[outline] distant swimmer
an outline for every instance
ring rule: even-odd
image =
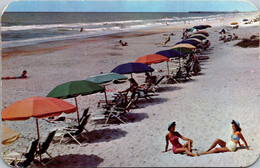
[[[81,33],[83,30],[83,28],[81,28],[80,31]]]

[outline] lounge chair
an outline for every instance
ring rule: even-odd
[[[86,131],[85,127],[89,120],[91,114],[88,114],[87,116],[83,118],[79,126],[70,128],[71,127],[64,128],[62,129],[63,131],[62,135],[61,133],[62,139],[61,137],[60,143],[61,143],[64,137],[70,137],[74,140],[80,145],[83,145],[76,139],[81,136],[82,136],[82,133],[85,129]],[[85,137],[85,138],[89,139],[86,137]]]
[[[159,85],[160,83],[166,76],[165,75],[159,78],[159,79],[154,82],[156,83],[153,83],[150,87],[148,91],[150,91],[154,92],[154,91],[157,86],[159,89]]]
[[[135,91],[135,95],[136,95],[135,101],[136,101],[140,98],[143,98],[150,102],[152,102],[153,99],[152,96],[158,96],[155,94],[150,94],[149,90],[151,86],[147,87],[143,87],[143,88],[138,87]]]
[[[131,105],[136,103],[134,102],[136,101],[132,95],[127,105],[125,106],[127,107],[120,107],[116,105],[111,106],[109,109],[107,109],[106,113],[108,113],[107,117],[106,115],[106,120],[105,124],[107,124],[109,120],[113,117],[117,118],[120,122],[125,123],[125,121],[124,121],[120,118],[124,118],[125,120],[127,119],[123,116],[129,111]],[[131,94],[135,94],[134,92]],[[137,105],[134,106],[138,107]]]
[[[34,159],[36,152],[39,142],[39,139],[33,141],[30,148],[28,152],[22,153],[20,153],[21,158],[16,158],[12,157],[11,153],[10,155],[6,155],[2,158],[5,160],[12,160],[12,163],[11,161],[10,165],[15,166],[23,167],[27,167],[31,164]],[[17,163],[16,163],[17,161],[21,161]]]
[[[50,163],[52,160],[52,157],[47,151],[57,131],[57,129],[53,131],[49,133],[49,134],[46,139],[41,145],[41,149],[36,151],[36,157],[40,155],[41,153],[41,155],[45,153],[51,158],[51,160],[45,164],[47,164]]]
[[[90,108],[89,106],[87,109],[85,109],[79,121],[79,123],[81,123],[85,116],[86,117],[87,116]]]

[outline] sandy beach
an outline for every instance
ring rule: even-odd
[[[97,75],[101,72],[109,72],[114,68],[122,63],[133,62],[139,57],[169,49],[176,43],[181,41],[182,29],[202,24],[208,24],[213,27],[206,29],[210,36],[211,50],[203,51],[203,55],[211,58],[200,62],[202,69],[198,76],[191,76],[192,80],[177,84],[166,84],[165,79],[156,91],[157,95],[151,103],[145,100],[138,100],[137,104],[139,108],[133,109],[125,116],[128,120],[126,124],[117,122],[107,125],[91,120],[85,128],[89,131],[82,133],[90,139],[80,139],[83,145],[79,145],[73,141],[59,144],[59,138],[55,139],[48,150],[53,157],[53,161],[46,167],[193,167],[233,167],[248,166],[254,163],[259,156],[259,123],[260,119],[259,112],[259,90],[260,73],[259,66],[259,48],[244,48],[234,45],[244,38],[249,38],[253,35],[259,35],[259,21],[251,24],[243,24],[241,16],[236,18],[226,18],[222,20],[209,21],[205,20],[173,26],[163,26],[159,29],[147,30],[84,39],[59,41],[12,48],[3,48],[2,53],[2,76],[18,76],[25,68],[28,72],[29,79],[11,80],[2,80],[2,109],[15,102],[33,96],[45,96],[57,85],[74,80],[83,80],[93,75]],[[232,131],[231,124],[232,119],[239,121],[244,136],[251,150],[242,148],[235,152],[230,152],[192,157],[182,154],[175,154],[170,150],[166,153],[162,153],[165,147],[165,137],[169,123],[176,120],[176,131],[194,141],[193,150],[199,153],[208,149],[215,139],[219,138],[228,142]],[[2,152],[7,153],[21,149],[22,144],[28,146],[37,136],[34,118],[24,121],[4,121],[3,124],[21,133],[21,138],[9,146],[2,145]],[[93,95],[79,96],[78,100],[80,115],[88,107],[90,107],[90,113],[94,114],[102,110],[97,107],[97,102],[105,97],[103,93],[98,93]],[[70,119],[60,123],[52,124],[43,120],[39,120],[40,131],[43,141],[48,134],[48,130],[59,128],[70,123]],[[231,33],[236,33],[240,39],[227,42],[219,41],[218,31],[223,28],[229,28]],[[109,100],[113,94],[129,87],[129,82],[121,84],[111,84],[106,87]],[[153,69],[165,71],[163,72],[155,72],[152,74],[160,76],[167,74],[166,63],[152,64]],[[171,41],[164,46],[155,44],[165,41],[162,34],[172,34]],[[145,74],[133,74],[139,84],[144,83]],[[240,26],[236,29],[230,29],[230,22],[238,22]],[[117,45],[119,40],[125,41],[130,45],[123,47]],[[65,101],[75,104],[74,99],[65,99]],[[71,118],[76,118],[76,113],[66,115]],[[37,166],[34,162],[31,166]],[[43,158],[48,158],[46,154]]]

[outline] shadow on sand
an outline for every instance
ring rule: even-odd
[[[138,105],[138,109],[140,108],[144,108],[152,104],[154,105],[156,104],[160,104],[168,101],[169,99],[157,97],[151,97],[154,99],[150,102],[143,98],[141,99],[139,98],[136,104]]]
[[[53,160],[46,166],[51,167],[95,167],[100,166],[98,165],[104,161],[104,159],[99,157],[99,156],[91,154],[93,155],[91,155],[73,154],[69,154],[71,155],[64,155],[53,157]],[[49,160],[49,159],[45,161],[45,159],[43,159],[43,162],[48,162]]]
[[[164,86],[160,86],[160,88],[156,88],[156,92],[165,92],[172,91],[181,90],[182,88],[178,86],[171,86],[167,85],[169,86],[165,85]]]
[[[125,137],[127,133],[127,132],[120,129],[119,128],[115,129],[106,128],[104,129],[94,130],[87,133],[86,132],[86,136],[87,136],[89,140],[88,139],[88,143],[92,143],[107,142],[117,139],[120,139],[121,137]]]

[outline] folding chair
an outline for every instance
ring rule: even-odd
[[[41,145],[41,149],[36,151],[36,157],[40,155],[41,153],[41,155],[45,153],[51,158],[51,160],[45,164],[47,164],[50,163],[52,160],[52,157],[47,151],[57,131],[57,129],[55,130],[50,133],[49,134],[46,139]]]
[[[80,145],[82,144],[76,139],[80,136],[82,136],[82,133],[85,129],[86,131],[85,127],[89,120],[91,114],[88,114],[87,116],[83,118],[79,126],[72,128],[66,127],[68,128],[63,128],[63,132],[64,131],[61,136],[63,137],[61,138],[60,143],[61,143],[64,137],[70,137],[74,140]],[[85,137],[85,138],[89,139],[86,137]]]
[[[12,163],[11,161],[10,165],[15,166],[23,167],[27,167],[31,164],[34,159],[36,152],[39,142],[39,139],[35,140],[34,140],[31,145],[30,150],[26,153],[21,153],[21,157],[20,159],[18,158],[14,158],[13,159],[12,154],[8,155],[6,155],[2,158],[5,160],[12,160]],[[21,161],[17,163],[16,162],[16,161]]]

